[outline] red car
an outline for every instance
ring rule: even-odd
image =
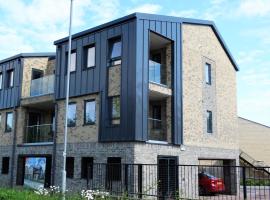
[[[205,172],[200,172],[199,175],[199,194],[201,195],[210,194],[221,193],[225,191],[225,186],[224,181],[222,178],[218,178],[212,175]]]

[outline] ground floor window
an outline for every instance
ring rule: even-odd
[[[67,157],[66,160],[66,177],[69,178],[73,178],[74,176],[74,157]]]
[[[9,172],[9,157],[3,157],[2,160],[2,174],[8,174]]]
[[[87,179],[87,177],[90,179],[94,178],[93,177],[93,157],[82,157],[81,162],[81,178],[83,179]]]

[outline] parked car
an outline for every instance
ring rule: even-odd
[[[225,186],[224,181],[222,178],[218,178],[206,172],[200,172],[199,175],[199,193],[200,195],[211,194],[221,193],[225,191]]]

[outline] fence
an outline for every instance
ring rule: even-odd
[[[266,168],[260,168],[236,166],[187,165],[161,164],[103,164],[95,163],[87,167],[87,189],[104,191],[108,192],[112,195],[117,196],[128,195],[130,199],[193,199],[246,199],[270,199],[270,175]]]

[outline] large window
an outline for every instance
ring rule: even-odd
[[[84,123],[87,124],[94,124],[96,120],[96,105],[95,100],[87,100],[89,101],[85,101],[85,108]]]
[[[120,58],[122,53],[122,43],[120,38],[116,38],[118,39],[114,39],[110,40],[109,45],[109,58],[112,60],[116,60]]]
[[[90,180],[91,179],[93,178],[93,158],[91,157],[82,157],[81,162],[81,178],[83,179],[87,179],[87,176]]]
[[[6,112],[6,117],[5,128],[5,132],[11,132],[13,128],[13,113],[12,112],[8,112],[7,114]]]
[[[120,124],[120,96],[114,96],[116,97],[112,97],[110,98],[111,110],[111,124],[118,125],[116,124]]]
[[[68,127],[72,127],[76,126],[76,103],[70,103],[68,107]]]
[[[87,46],[89,47],[85,47],[85,66],[86,68],[90,68],[95,66],[95,46]]]
[[[8,70],[7,73],[7,81],[6,79],[7,83],[6,81],[7,88],[10,88],[14,86],[14,70]]]
[[[212,83],[211,78],[211,64],[207,63],[205,63],[205,82],[210,85],[211,85],[211,81]]]
[[[0,73],[0,88],[1,90],[3,86],[2,81],[3,83],[3,75],[4,74]]]
[[[212,117],[213,119],[212,115],[212,111],[209,111],[208,109],[207,114],[207,133],[213,133],[213,126]]]
[[[2,160],[2,174],[8,174],[9,172],[9,157],[3,157]]]
[[[67,157],[66,160],[66,177],[69,178],[73,178],[74,176],[74,157]]]
[[[74,51],[71,52],[71,58],[70,56],[71,61],[70,59],[71,63],[70,68],[70,72],[72,72],[76,71],[76,52]],[[68,63],[69,65],[68,60],[68,53],[66,53],[66,73],[68,70]]]
[[[109,157],[107,160],[108,167],[107,168],[107,180],[110,181],[120,181],[121,179],[121,158],[119,157]]]

